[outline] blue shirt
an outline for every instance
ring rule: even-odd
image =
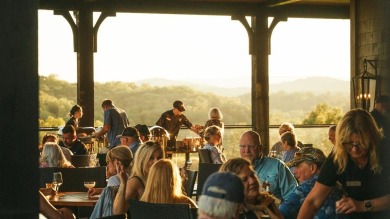
[[[132,143],[129,145],[129,147],[133,155],[133,158],[140,144],[140,142],[138,141],[136,141]]]
[[[212,162],[212,163],[217,164],[222,164],[226,162],[226,159],[221,150],[217,148],[217,146],[212,145],[208,143],[202,148],[207,149],[210,151],[210,155]]]
[[[298,213],[305,199],[314,186],[318,179],[318,175],[316,175],[311,178],[303,182],[295,189],[293,193],[289,194],[283,201],[279,207],[280,212],[281,212],[285,219],[293,219],[297,218]],[[341,198],[341,196],[336,197],[335,193],[331,193],[331,194],[325,201],[313,219],[327,219],[327,218],[331,219],[336,218],[335,207],[335,201]]]
[[[120,138],[116,138],[117,135],[121,135],[124,129],[130,125],[126,112],[124,110],[114,107],[111,108],[104,111],[104,125],[108,125],[111,127],[110,128],[107,134],[108,139],[110,144],[110,148],[112,148],[118,145],[120,145]]]
[[[264,156],[254,161],[254,168],[257,175],[261,182],[267,181],[270,185],[270,191],[273,195],[279,199],[283,200],[291,193],[295,190],[297,186],[297,182],[295,178],[287,166],[281,161],[277,159],[269,157],[264,157]]]

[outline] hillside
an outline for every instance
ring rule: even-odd
[[[334,78],[326,77],[312,77],[294,81],[274,84],[270,84],[270,94],[275,93],[282,91],[291,92],[309,92],[313,93],[318,94],[329,92],[333,92],[347,94],[349,93],[349,89],[350,83],[347,81],[339,80]],[[188,82],[169,80],[161,78],[155,78],[139,81],[134,82],[135,84],[140,86],[144,84],[146,85],[162,87],[169,86],[186,86],[194,89],[195,90],[200,90],[204,92],[209,92],[217,95],[226,96],[239,96],[250,92],[250,87],[246,87],[244,86],[227,88],[225,87],[214,86],[206,84],[192,82]],[[231,79],[226,79],[229,81],[225,84],[231,84]],[[242,83],[236,83],[239,84],[244,84]]]

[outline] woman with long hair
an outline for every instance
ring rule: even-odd
[[[40,160],[40,167],[57,167],[74,168],[74,166],[67,160],[60,147],[57,143],[53,142],[46,142],[43,147],[43,148]]]
[[[135,199],[139,200],[143,194],[145,190],[145,186],[151,166],[156,162],[164,157],[164,150],[160,143],[152,141],[148,141],[140,145],[134,157],[134,162],[131,174],[129,179],[125,172],[122,168],[121,165],[117,165],[117,170],[120,181],[120,185],[117,193],[115,198],[113,212],[115,214],[124,214],[128,209],[127,199]]]
[[[195,208],[197,207],[194,201],[188,197],[183,194],[182,189],[182,180],[180,175],[178,166],[172,161],[168,159],[162,159],[153,164],[148,175],[148,179],[145,187],[145,191],[140,200],[146,202],[166,204],[172,204],[181,203],[190,204],[191,208]]]
[[[390,218],[390,179],[389,151],[390,147],[383,134],[378,128],[373,118],[367,111],[360,109],[355,109],[346,113],[337,125],[336,129],[335,144],[333,152],[329,155],[322,168],[317,182],[305,200],[299,212],[298,218],[312,218],[322,205],[325,200],[331,192],[332,188],[337,182],[341,183],[347,195],[336,202],[336,212],[339,214],[345,214],[350,218]]]
[[[237,174],[241,178],[244,185],[244,189],[245,197],[244,201],[243,206],[240,213],[240,218],[244,218],[251,219],[261,218],[261,216],[268,215],[272,219],[278,219],[283,217],[279,210],[276,206],[275,199],[266,192],[260,192],[260,183],[249,161],[245,159],[241,158],[235,158],[229,160],[221,166],[219,172],[231,172]]]

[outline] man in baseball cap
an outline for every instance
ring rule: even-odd
[[[325,163],[326,157],[321,149],[310,147],[304,147],[295,153],[295,157],[286,164],[290,167],[294,167],[293,172],[295,176],[299,182],[298,186],[293,193],[289,194],[283,201],[279,207],[280,211],[285,218],[297,218],[298,213],[302,204],[302,200],[304,200],[312,189],[318,178],[322,165]],[[315,218],[336,218],[335,212],[335,201],[341,198],[340,193],[333,192],[327,199],[324,203],[321,208],[317,213]]]
[[[199,219],[218,219],[227,218],[231,219],[238,218],[239,213],[239,209],[244,200],[244,186],[241,179],[235,174],[230,172],[217,172],[209,176],[205,183],[203,187],[202,194],[199,199],[198,211]]]
[[[132,127],[128,127],[123,130],[122,134],[117,136],[117,138],[120,138],[121,145],[123,145],[128,146],[133,154],[134,155],[138,148],[141,142],[140,137],[139,131],[136,128]]]
[[[157,126],[160,126],[169,132],[169,139],[167,143],[167,150],[176,150],[176,139],[180,130],[181,126],[184,125],[188,128],[195,132],[197,131],[195,127],[192,124],[182,112],[186,110],[186,109],[182,101],[178,100],[176,100],[173,104],[173,109],[168,111],[164,112],[156,123]]]

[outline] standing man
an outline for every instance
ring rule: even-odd
[[[390,111],[390,101],[389,96],[385,95],[382,95],[376,98],[373,110],[372,109],[371,114],[376,122],[378,128],[382,129],[385,136],[388,138],[390,137],[389,134],[390,130],[389,129],[389,119],[386,114]]]
[[[287,166],[282,162],[278,159],[264,156],[260,153],[262,148],[262,145],[260,137],[258,133],[254,131],[247,131],[241,135],[239,143],[241,159],[242,158],[246,159],[251,162],[260,181],[264,183],[269,184],[269,190],[274,196],[282,201],[291,193],[295,190],[297,186],[297,182],[293,175]]]
[[[170,138],[167,143],[167,145],[168,149],[175,150],[176,148],[176,139],[181,128],[182,124],[189,128],[193,131],[196,132],[195,128],[192,124],[182,112],[186,110],[185,109],[183,102],[179,100],[176,100],[173,104],[173,109],[168,111],[164,112],[156,123],[156,125],[160,126],[167,130],[170,136],[168,137]]]
[[[115,136],[121,135],[124,129],[130,125],[126,112],[123,110],[114,106],[114,104],[112,100],[107,99],[102,102],[102,107],[104,111],[104,123],[103,127],[99,132],[95,133],[95,138],[100,138],[98,137],[102,136],[107,133],[107,135],[109,143],[109,148],[111,149],[116,146],[121,144],[120,143],[120,139]]]
[[[73,154],[74,155],[85,155],[87,154],[87,150],[86,147],[84,143],[77,139],[76,130],[74,126],[70,125],[66,125],[62,130],[62,138],[63,140],[58,144],[62,147],[65,147],[69,149]]]

